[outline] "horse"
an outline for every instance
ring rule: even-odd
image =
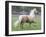
[[[37,9],[35,8],[30,11],[29,15],[21,15],[19,16],[19,20],[17,21],[16,22],[17,25],[19,22],[20,25],[20,27],[21,25],[23,29],[23,24],[22,23],[30,22],[34,21],[35,17],[35,13],[37,13]]]

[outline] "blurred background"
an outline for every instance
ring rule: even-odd
[[[41,29],[41,7],[37,7],[27,6],[13,6],[11,7],[12,9],[12,19],[11,17],[12,21],[12,31],[20,31],[23,30],[21,31],[26,30],[37,30]],[[35,8],[36,8],[38,12],[34,15],[36,15],[35,20],[36,23],[30,23],[32,24],[28,23],[23,23],[23,29],[19,26],[22,24],[15,24],[18,19],[19,19],[19,15],[29,15],[30,11]],[[17,26],[16,27],[16,25],[17,25]]]
[[[25,6],[12,6],[12,14],[15,15],[29,15],[30,11],[34,8],[36,8],[38,12],[37,14],[40,15],[41,13],[41,7],[37,7]]]

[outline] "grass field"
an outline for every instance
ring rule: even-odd
[[[17,31],[28,30],[40,30],[41,28],[41,21],[39,16],[36,16],[35,22],[30,24],[31,23],[24,23],[23,26],[23,30],[22,28],[19,23],[18,25],[17,23],[17,26],[14,24],[18,18],[17,16],[12,16],[12,31]]]

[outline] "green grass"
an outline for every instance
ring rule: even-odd
[[[40,17],[36,17],[35,22],[34,23],[23,23],[23,26],[21,24],[17,24],[17,26],[15,25],[15,23],[18,18],[18,17],[15,16],[12,16],[12,31],[22,31],[22,30],[40,30],[41,29],[41,21],[40,21]],[[22,27],[24,27],[22,28]]]

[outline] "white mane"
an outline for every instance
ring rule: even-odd
[[[36,11],[36,8],[32,9],[34,10],[31,10],[29,15],[32,16],[34,15],[34,11]]]

